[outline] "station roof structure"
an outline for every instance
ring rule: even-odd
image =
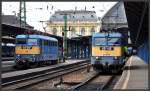
[[[128,27],[127,18],[126,17],[125,10],[123,2],[119,2],[117,3],[103,16],[102,21],[102,29],[106,29],[107,31],[108,28],[111,29],[123,27]]]
[[[148,2],[145,0],[146,1],[132,2],[123,1],[125,2],[119,1],[121,2],[119,2],[115,5],[106,13],[102,19],[103,20],[102,25],[102,27],[103,29],[108,28],[114,28],[118,30],[119,31],[123,31],[124,33],[128,31],[130,31],[130,36],[131,40],[134,45],[138,46],[142,45],[143,42],[148,40]]]
[[[19,18],[14,15],[2,15],[2,36],[5,36],[3,37],[2,38],[2,42],[5,43],[15,43],[15,38],[14,40],[15,36],[16,36],[20,34],[35,34],[44,35],[56,38],[59,40],[63,39],[62,38],[62,37],[50,34],[37,30],[33,29],[34,27],[31,26],[27,24],[27,28],[25,29],[26,28],[21,28],[20,26],[20,22]]]
[[[18,17],[14,15],[2,15],[2,24],[8,25],[16,27],[20,27],[20,21]],[[27,29],[33,29],[34,27],[29,25],[28,23],[26,26]],[[23,20],[22,23],[24,22]]]
[[[125,9],[127,17],[128,24],[129,28],[129,30],[131,33],[131,39],[134,43],[135,45],[139,46],[143,44],[145,42],[143,41],[148,41],[148,0],[147,1],[145,0],[146,1],[131,2],[124,2]]]
[[[88,21],[89,22],[94,21],[94,22],[98,20],[97,16],[96,15],[95,11],[91,11],[81,10],[66,10],[64,11],[57,11],[50,17],[50,21],[57,21],[55,22],[60,21],[64,21],[64,17],[63,19],[64,14],[67,14],[68,15],[67,20],[68,21]]]

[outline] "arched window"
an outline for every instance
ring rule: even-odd
[[[53,28],[52,32],[55,36],[57,32],[57,29],[55,28]]]
[[[85,35],[85,28],[82,28],[81,31],[81,35]]]
[[[74,37],[76,32],[74,26],[71,30],[71,36]]]
[[[93,26],[91,29],[91,34],[94,34],[95,32],[95,30]]]

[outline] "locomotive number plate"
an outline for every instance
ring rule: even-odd
[[[110,56],[110,54],[103,54],[103,56]]]
[[[25,49],[32,49],[32,46],[23,46],[20,48]]]

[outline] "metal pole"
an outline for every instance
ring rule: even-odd
[[[65,60],[67,57],[67,14],[65,14],[64,17],[64,30],[63,43],[63,50],[64,48],[63,55],[63,62],[65,62]]]
[[[26,28],[26,4],[25,0],[20,0],[20,27],[22,28]],[[23,21],[23,22],[22,23],[22,21]]]

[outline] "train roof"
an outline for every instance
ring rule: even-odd
[[[121,37],[122,36],[121,33],[112,32],[111,34],[110,32],[108,36],[108,33],[96,33],[91,36],[94,37]]]
[[[52,37],[40,35],[17,35],[16,38],[28,38],[26,37],[32,38],[36,38],[43,39],[47,40],[58,41],[57,39]]]

